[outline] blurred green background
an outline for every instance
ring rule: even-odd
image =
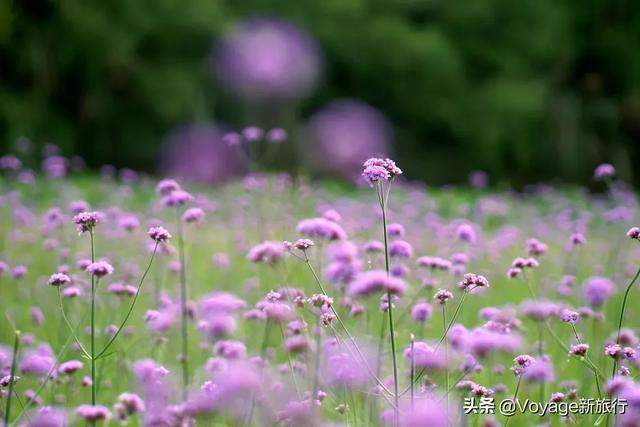
[[[159,146],[170,130],[183,123],[220,121],[236,128],[252,124],[300,129],[311,114],[336,98],[359,98],[384,113],[393,125],[395,156],[409,177],[433,183],[463,182],[474,168],[488,171],[493,182],[503,180],[515,185],[536,181],[588,182],[595,165],[604,161],[614,163],[623,178],[640,183],[632,168],[640,159],[640,3],[621,0],[397,0],[250,1],[176,0],[8,0],[0,1],[0,140],[4,154],[21,135],[37,144],[56,143],[65,154],[79,154],[94,168],[105,163],[153,171],[157,163]],[[312,93],[269,116],[225,90],[212,74],[210,57],[218,39],[240,21],[253,16],[267,16],[287,20],[316,38],[324,59],[322,79]]]

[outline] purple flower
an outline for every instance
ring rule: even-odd
[[[274,128],[272,129],[271,129],[267,132],[266,137],[267,141],[271,142],[272,143],[281,143],[287,140],[288,135],[286,131],[284,129],[280,128]]]
[[[614,284],[608,279],[603,277],[595,276],[587,279],[582,286],[584,300],[592,307],[597,308],[601,306],[610,298],[614,291]]]
[[[404,228],[401,224],[397,223],[392,223],[387,226],[387,232],[389,236],[396,237],[403,237],[405,233],[405,229]]]
[[[308,249],[313,246],[314,246],[314,242],[312,240],[308,239],[298,239],[294,244],[295,248],[299,250],[304,251]]]
[[[640,240],[640,228],[634,226],[629,229],[626,234],[629,238],[633,239]]]
[[[319,76],[321,65],[320,50],[315,41],[311,36],[288,22],[277,20],[253,19],[244,22],[225,35],[215,55],[216,72],[226,87],[250,100],[271,99],[296,99],[304,97],[314,88]]]
[[[71,278],[67,275],[62,273],[55,273],[50,276],[50,277],[48,281],[49,285],[55,286],[59,286],[67,284],[71,282]]]
[[[182,206],[194,200],[193,196],[189,193],[183,190],[178,189],[173,191],[162,198],[162,202],[165,206],[170,207],[177,207]]]
[[[148,230],[148,234],[151,239],[157,242],[165,242],[172,238],[171,234],[164,228],[160,226],[155,226],[157,227],[152,227]]]
[[[27,424],[25,425],[28,427],[66,427],[68,424],[66,413],[62,410],[48,406],[44,406],[29,415]]]
[[[67,374],[71,374],[83,368],[83,363],[77,360],[71,360],[60,364],[58,371],[61,373]]]
[[[615,175],[616,171],[613,165],[606,163],[604,163],[597,166],[594,171],[594,179],[598,180],[602,180],[608,178],[609,178]]]
[[[456,235],[459,240],[472,244],[476,242],[477,238],[476,232],[473,227],[469,224],[463,223],[458,226],[456,230]]]
[[[99,278],[112,274],[114,269],[108,262],[104,261],[97,261],[87,266],[86,271],[95,276]]]
[[[489,282],[484,276],[471,273],[466,273],[463,277],[462,281],[458,285],[458,287],[466,291],[470,291],[476,288],[485,288],[489,287]]]
[[[132,393],[123,393],[118,396],[118,401],[123,407],[127,415],[131,415],[137,413],[146,411],[145,404],[143,400],[136,394]]]
[[[88,231],[92,231],[95,226],[101,221],[102,215],[98,212],[81,212],[73,217],[73,221],[76,226],[79,233],[81,234]]]
[[[386,272],[382,270],[371,270],[357,275],[354,281],[350,284],[349,293],[356,296],[366,296],[383,291],[395,294],[402,294],[406,290],[407,284],[401,279],[388,276]]]
[[[362,160],[372,153],[383,153],[388,151],[392,141],[392,128],[390,123],[380,111],[367,104],[357,100],[343,99],[334,101],[312,116],[309,123],[309,132],[312,140],[311,149],[311,157],[316,167],[352,181],[356,181],[362,173]]]
[[[322,217],[317,217],[303,220],[299,222],[296,228],[298,232],[310,238],[324,238],[330,240],[346,240],[347,235],[340,225],[335,222],[326,219]]]
[[[563,309],[560,313],[559,317],[561,321],[572,324],[574,324],[578,322],[580,317],[579,313],[568,309]]]
[[[100,405],[95,405],[83,404],[76,408],[76,415],[81,418],[93,422],[101,420],[107,420],[111,418],[111,414],[109,410],[105,407]]]
[[[542,359],[540,359],[535,361],[524,370],[523,377],[524,379],[531,382],[548,383],[554,381],[555,377],[553,367],[549,361]]]
[[[413,344],[413,353],[410,345],[405,349],[403,355],[409,360],[413,360],[414,365],[419,368],[424,368],[428,370],[436,370],[445,368],[448,360],[446,359],[443,351],[430,346],[426,343],[421,341],[415,341]]]
[[[570,355],[581,356],[585,356],[589,348],[589,344],[579,343],[581,344],[572,345],[570,346],[569,353]]]
[[[273,265],[283,259],[287,251],[282,242],[269,241],[265,241],[251,248],[246,257],[253,263],[263,263]]]
[[[434,297],[438,302],[438,303],[442,305],[446,304],[447,301],[453,298],[453,294],[449,291],[444,289],[440,289],[435,293]]]
[[[407,242],[403,240],[397,240],[392,242],[389,246],[389,254],[391,257],[404,258],[409,258],[413,256],[413,249],[411,245]]]
[[[420,322],[424,322],[430,318],[433,310],[431,305],[426,302],[418,302],[412,307],[411,311],[411,315],[413,319]]]
[[[205,213],[202,209],[197,207],[193,207],[186,210],[182,216],[182,220],[187,223],[194,223],[201,222],[205,215]]]

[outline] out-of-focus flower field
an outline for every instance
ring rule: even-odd
[[[434,188],[406,181],[387,160],[371,159],[363,172],[370,186],[344,187],[283,175],[254,175],[214,188],[132,174],[60,177],[32,174],[28,180],[8,171],[1,180],[0,345],[0,420],[12,426],[127,425],[154,426],[218,425],[293,426],[332,425],[360,426],[381,425],[417,426],[574,424],[635,425],[640,414],[638,375],[638,289],[632,285],[640,256],[637,197],[605,167],[596,175],[606,183],[606,192],[593,195],[579,188],[530,187],[526,192],[496,192],[479,188]],[[496,403],[510,398],[567,404],[585,399],[627,399],[626,414],[517,414],[465,413],[465,399],[494,398]],[[629,295],[623,317],[623,297]]]

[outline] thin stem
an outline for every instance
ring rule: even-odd
[[[640,275],[640,267],[627,287],[625,291],[621,308],[619,318],[617,333],[616,338],[616,344],[619,344],[620,335],[622,327],[626,305],[627,299],[630,291]],[[612,377],[615,376],[616,371],[617,367],[617,360],[614,359],[613,369],[612,373]]]
[[[97,384],[95,372],[95,360],[96,362],[95,353],[95,296],[96,280],[94,275],[92,273],[91,278],[91,341],[90,345],[91,357],[91,377],[92,381],[91,388],[91,397],[92,405],[96,405],[96,390]],[[91,258],[93,264],[95,261],[95,247],[93,230],[89,230],[91,245]]]
[[[414,346],[415,340],[412,333],[410,346],[411,346],[410,352],[411,356],[410,365],[410,388],[411,386],[410,397],[411,407],[413,410],[414,402],[414,385],[415,367]]]
[[[518,376],[518,380],[516,386],[513,399],[514,403],[517,401],[517,396],[519,391],[521,380],[521,376]],[[508,416],[505,422],[505,427],[507,427],[510,420],[513,415],[509,416]],[[517,408],[517,403],[516,406]]]
[[[371,369],[367,360],[362,353],[354,338],[349,332],[338,313],[332,305],[330,308],[336,319],[354,347],[360,358],[364,364],[368,372],[374,379],[379,386],[387,393],[392,394],[390,390],[386,386]],[[305,251],[304,253],[305,257],[305,262],[310,270],[319,288],[323,295],[328,296],[328,295],[323,286]]]
[[[187,308],[186,305],[187,298],[186,277],[186,271],[182,222],[181,220],[180,211],[176,209],[176,224],[178,239],[178,245],[180,265],[180,294],[181,316],[181,327],[182,349],[181,359],[182,371],[183,393],[183,398],[186,399],[188,395],[187,389],[189,384],[188,350]]]
[[[443,332],[446,336],[447,325],[446,310],[446,304],[442,304],[442,312],[443,328]],[[448,368],[449,367],[445,366],[445,390],[449,390],[449,373]],[[445,360],[448,364],[448,344],[445,340],[444,345]],[[445,413],[448,417],[448,405],[449,399],[446,395],[445,406]]]
[[[63,318],[65,322],[72,334],[72,336],[75,341],[79,346],[82,352],[87,359],[90,359],[90,355],[82,344],[78,337],[67,316],[64,309],[62,297],[59,285],[57,289],[60,310]]]
[[[125,326],[132,312],[138,298],[143,283],[150,269],[154,259],[158,246],[158,242],[156,242],[148,265],[142,276],[137,289],[136,293],[125,317],[118,328],[115,334],[105,346],[99,353],[96,357],[98,360],[109,349]]]
[[[11,403],[13,392],[15,380],[15,374],[17,362],[17,355],[19,350],[20,336],[20,331],[14,331],[14,343],[11,368],[10,373],[9,387],[7,399],[4,420],[4,425],[8,426],[10,417]]]
[[[387,292],[388,315],[389,323],[390,338],[392,357],[392,363],[394,383],[394,401],[395,405],[394,414],[394,425],[397,425],[398,419],[399,394],[398,391],[398,379],[396,353],[396,349],[393,316],[393,302],[391,292]],[[378,189],[380,205],[382,212],[382,218],[385,262],[385,269],[388,277],[390,274],[388,241],[387,228],[386,209],[388,194],[384,198],[382,184],[378,183]]]

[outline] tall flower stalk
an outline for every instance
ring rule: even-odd
[[[188,335],[187,284],[186,277],[186,267],[183,226],[181,221],[191,221],[182,215],[181,207],[193,200],[193,196],[189,193],[181,189],[180,185],[175,181],[170,179],[166,179],[159,182],[156,188],[157,192],[162,196],[162,201],[164,205],[170,208],[175,208],[177,241],[180,268],[179,270],[180,292],[181,345],[182,351],[180,358],[182,373],[183,398],[186,399],[188,395],[189,376]]]
[[[394,161],[389,159],[372,158],[363,163],[364,169],[362,175],[369,184],[375,187],[382,216],[383,236],[385,263],[385,270],[388,276],[390,275],[389,252],[387,225],[387,208],[390,189],[392,180],[402,174],[402,170],[396,166]],[[387,290],[387,309],[389,325],[392,364],[394,384],[394,426],[398,421],[398,408],[399,404],[398,381],[398,376],[396,350],[395,333],[394,329],[392,292]]]
[[[19,330],[14,330],[14,343],[13,350],[8,389],[8,392],[6,406],[4,417],[4,425],[7,426],[9,425],[12,398],[14,391],[14,385],[16,381],[16,377],[15,375],[17,364],[17,359],[19,348],[21,334]]]
[[[90,346],[88,351],[83,346],[76,333],[76,328],[71,323],[65,313],[60,292],[60,287],[71,282],[70,277],[62,273],[54,273],[49,279],[48,283],[58,288],[58,294],[61,313],[71,332],[71,336],[78,344],[84,356],[90,361],[91,371],[91,404],[95,407],[97,399],[97,386],[96,363],[100,358],[108,356],[107,352],[125,326],[132,312],[139,295],[142,285],[151,267],[159,244],[166,241],[171,237],[169,233],[161,227],[154,227],[149,230],[149,237],[156,242],[148,265],[139,283],[133,300],[124,319],[112,337],[102,350],[97,351],[95,338],[96,322],[96,310],[95,299],[100,279],[113,273],[113,267],[105,261],[96,261],[95,240],[94,230],[102,215],[96,212],[82,212],[74,217],[73,220],[80,234],[89,233],[90,239],[91,263],[86,267],[86,271],[91,275],[90,330]]]

